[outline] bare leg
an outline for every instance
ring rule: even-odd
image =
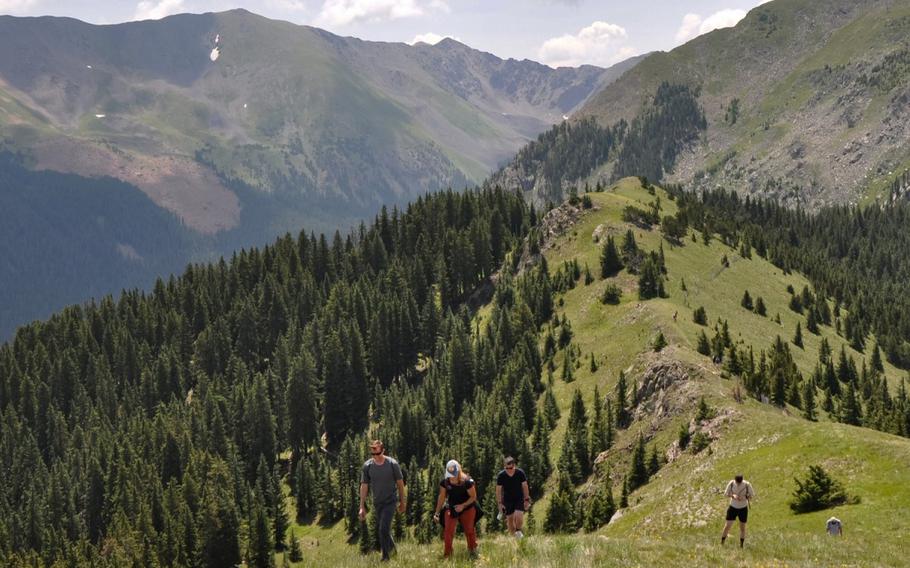
[[[513,532],[517,531],[521,531],[523,527],[523,519],[524,511],[515,511],[511,517],[512,523],[514,528]]]
[[[506,515],[506,523],[507,529],[510,535],[514,534],[515,530],[516,530],[514,524],[512,515],[508,515],[507,517]]]
[[[722,534],[721,538],[722,542],[726,539],[732,526],[734,521],[730,520],[731,521],[726,521],[725,524]]]
[[[741,543],[746,537],[746,523],[742,522],[740,522],[740,535]]]

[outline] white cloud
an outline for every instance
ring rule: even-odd
[[[634,55],[636,50],[627,44],[628,35],[623,27],[603,21],[597,21],[582,29],[576,35],[568,34],[547,40],[538,51],[538,56],[541,61],[553,67],[568,66],[577,66],[582,64],[611,65]]]
[[[702,18],[699,14],[689,13],[683,17],[682,23],[675,36],[677,41],[683,43],[695,37],[698,33],[698,29],[702,22]]]
[[[139,20],[160,19],[170,15],[186,11],[182,0],[142,0],[137,5],[134,15],[134,20]]]
[[[747,11],[740,9],[723,9],[705,18],[698,14],[690,13],[685,15],[675,37],[678,42],[683,43],[688,41],[698,36],[717,29],[735,26],[747,15]]]
[[[304,0],[266,0],[269,5],[279,10],[294,11],[307,11],[307,5]]]
[[[341,26],[364,21],[370,21],[375,22],[422,16],[429,11],[438,11],[449,12],[449,7],[446,1],[442,0],[325,0],[319,15],[316,20],[317,25]]]
[[[21,13],[35,5],[38,0],[0,0],[0,14],[16,14]]]
[[[449,35],[441,35],[431,32],[416,35],[412,40],[408,42],[410,45],[414,45],[418,43],[425,43],[430,45],[434,45],[447,38],[453,39],[459,41],[458,37]]]

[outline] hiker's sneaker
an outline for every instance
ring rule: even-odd
[[[514,534],[517,539],[521,539],[524,538],[523,532],[519,530],[514,533]]]
[[[475,560],[479,558],[479,555],[476,549],[471,549],[473,550],[469,550],[469,556],[471,560]]]

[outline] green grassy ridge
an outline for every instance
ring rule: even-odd
[[[802,205],[870,201],[888,195],[884,190],[904,168],[910,151],[905,143],[878,133],[890,133],[896,99],[908,79],[906,67],[897,66],[884,72],[890,79],[883,89],[862,82],[887,55],[906,49],[905,38],[910,28],[910,6],[906,2],[833,0],[775,0],[754,8],[738,25],[705,34],[669,52],[652,54],[618,81],[598,92],[575,117],[593,116],[606,126],[622,118],[632,120],[663,81],[702,86],[701,99],[709,126],[705,137],[682,154],[677,169],[667,177],[671,181],[710,187],[720,184],[739,189],[800,197]],[[725,109],[735,98],[740,100],[739,120],[732,125],[725,120]],[[737,153],[726,171],[715,171],[717,158],[731,152]],[[791,183],[781,188],[781,177]],[[804,193],[795,188],[812,188]],[[845,148],[855,148],[850,156]]]
[[[735,252],[715,239],[706,247],[700,240],[675,247],[663,242],[669,276],[668,298],[639,302],[634,278],[624,272],[615,278],[625,291],[619,306],[603,306],[598,299],[606,283],[598,277],[589,287],[581,281],[564,295],[557,312],[568,317],[583,357],[574,382],[566,384],[560,379],[561,353],[557,358],[554,389],[562,416],[550,439],[552,461],[557,461],[575,388],[583,393],[589,414],[595,384],[603,395],[611,395],[620,370],[632,368],[628,378],[634,381],[652,358],[649,343],[659,328],[671,343],[658,358],[678,361],[690,370],[689,391],[674,399],[679,405],[667,418],[646,417],[620,433],[607,461],[614,467],[614,483],[627,466],[628,449],[640,431],[654,434],[649,441],[663,452],[675,441],[680,426],[693,418],[695,397],[703,395],[712,407],[730,417],[716,428],[720,436],[698,455],[685,452],[658,472],[649,483],[630,494],[630,505],[615,521],[593,533],[555,536],[540,534],[549,499],[547,494],[534,505],[529,538],[519,543],[502,535],[481,535],[479,560],[470,563],[462,540],[457,540],[453,566],[794,566],[907,566],[910,520],[900,513],[910,505],[910,495],[904,489],[910,482],[910,441],[888,434],[827,421],[822,410],[820,423],[805,421],[794,408],[781,409],[745,397],[740,405],[733,399],[734,380],[723,378],[720,369],[693,349],[699,328],[691,319],[691,309],[704,304],[711,322],[727,318],[734,338],[766,348],[781,328],[770,319],[779,310],[787,339],[800,316],[788,310],[787,283],[799,290],[808,282],[798,274],[785,274],[754,254],[752,260],[734,258]],[[600,193],[587,194],[595,205],[545,253],[551,272],[573,257],[598,275],[600,245],[590,235],[601,224],[618,237],[630,226],[621,220],[622,208],[630,204],[646,205],[654,199],[631,177]],[[801,516],[790,513],[787,503],[795,486],[793,477],[803,476],[809,464],[823,464],[861,502]],[[341,523],[334,527],[294,526],[306,559],[297,566],[370,566],[378,564],[378,554],[362,556],[354,545],[347,545]],[[718,544],[726,502],[721,494],[728,479],[741,470],[757,491],[746,548],[740,551],[736,526],[725,549]],[[441,558],[442,542],[421,545],[403,542],[392,566],[425,566]],[[820,339],[805,333],[806,349],[790,348],[803,373],[814,365]],[[741,308],[742,284],[768,304],[769,318],[761,318]],[[834,513],[844,521],[846,537],[837,541],[824,535],[824,520]],[[634,228],[640,248],[655,250],[662,240],[659,231]],[[821,328],[836,352],[843,341],[829,328]],[[675,212],[675,204],[658,188],[665,215]],[[600,367],[592,375],[587,357],[593,351]],[[730,269],[718,270],[723,253],[731,259]],[[898,379],[898,369],[886,368],[889,378]],[[683,276],[689,291],[687,296],[678,287]],[[596,475],[587,484],[603,483]],[[621,488],[613,486],[617,502]]]

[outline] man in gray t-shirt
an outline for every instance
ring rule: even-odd
[[[391,527],[397,503],[397,509],[400,513],[404,513],[406,506],[406,493],[402,473],[398,462],[392,458],[384,455],[384,447],[381,441],[375,440],[370,443],[370,452],[373,457],[364,463],[361,475],[359,516],[362,521],[366,518],[365,502],[368,492],[372,490],[374,505],[378,519],[379,537],[383,561],[388,561],[394,546],[394,542],[391,535]]]

